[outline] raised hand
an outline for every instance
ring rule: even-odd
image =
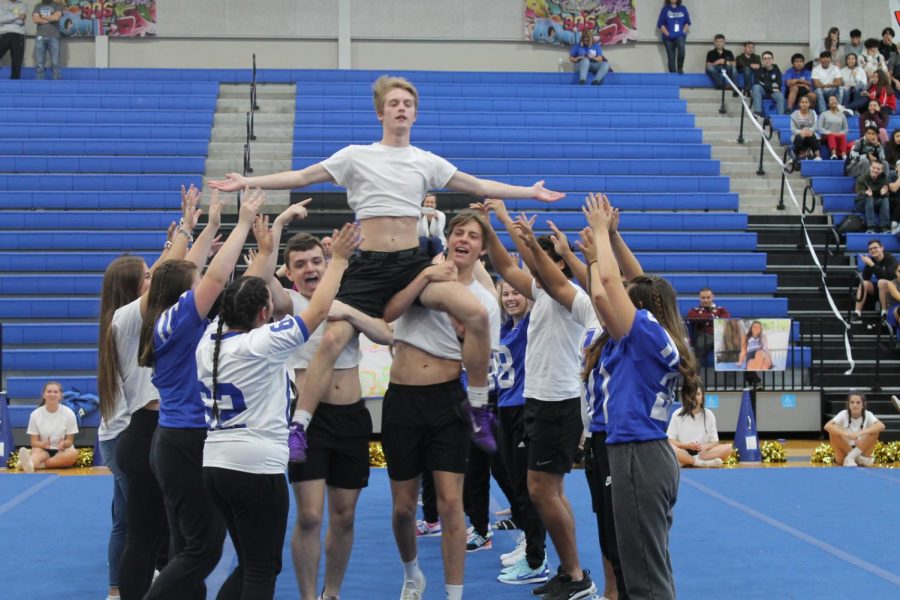
[[[308,215],[308,210],[306,207],[312,200],[312,198],[308,198],[300,202],[291,205],[280,214],[276,218],[274,223],[282,226],[286,226],[296,219],[305,219]]]
[[[506,206],[503,200],[499,199],[486,199],[484,203],[485,208],[494,212],[502,223],[506,223],[512,220],[509,214]]]
[[[210,196],[210,202],[208,210],[208,226],[218,229],[221,224],[221,216],[225,203],[219,196],[219,190],[213,189]]]
[[[177,223],[173,221],[170,224],[167,230],[166,243],[171,242],[175,234],[177,227]]]
[[[238,173],[228,173],[223,180],[211,180],[206,183],[211,188],[226,192],[231,192],[238,191],[246,187],[247,187],[246,178]]]
[[[612,220],[612,210],[607,200],[602,195],[598,196],[590,193],[588,197],[585,201],[585,205],[582,209],[588,223],[592,228],[600,230],[609,230]]]
[[[201,193],[200,190],[191,184],[187,190],[182,184],[181,190],[182,206],[182,228],[185,232],[190,233],[196,225],[202,211],[198,207]]]
[[[246,188],[242,198],[239,213],[239,222],[252,227],[260,208],[265,203],[266,195],[261,189],[257,188],[254,189]]]
[[[557,227],[549,218],[546,222],[553,232],[553,233],[550,237],[554,246],[554,250],[559,256],[564,257],[571,253],[571,248],[566,234],[559,229]]]
[[[248,269],[256,259],[258,255],[256,250],[251,248],[247,253],[242,256],[245,265]]]
[[[224,243],[222,240],[222,235],[218,234],[213,240],[210,245],[208,253],[208,258],[212,258],[220,250]]]
[[[266,215],[257,215],[252,226],[251,231],[257,243],[259,253],[269,255],[274,251],[274,246],[272,233],[269,227],[269,217]]]
[[[596,260],[596,247],[595,247],[593,231],[590,227],[584,227],[580,233],[580,240],[576,244],[588,263],[590,263]]]
[[[530,220],[526,219],[523,215],[518,215],[516,221],[513,222],[514,231],[517,237],[528,247],[534,250],[538,247],[538,243],[535,237],[531,226],[535,217]]]
[[[531,188],[532,198],[539,201],[546,202],[555,202],[565,197],[564,193],[547,190],[544,186],[544,179],[535,183]]]
[[[332,260],[337,259],[348,260],[362,241],[359,225],[347,223],[339,230],[334,230],[332,236]]]

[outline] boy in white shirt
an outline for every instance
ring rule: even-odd
[[[820,115],[828,110],[828,98],[832,96],[837,96],[839,104],[843,105],[843,100],[844,92],[842,78],[840,69],[832,62],[832,57],[831,52],[826,50],[820,53],[820,62],[812,71],[812,77],[817,99],[818,114]]]

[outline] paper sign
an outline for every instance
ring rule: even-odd
[[[749,451],[757,449],[757,440],[756,436],[746,436],[746,449]]]

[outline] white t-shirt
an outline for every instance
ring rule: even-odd
[[[58,449],[58,443],[64,440],[67,435],[73,435],[78,433],[77,421],[74,412],[65,405],[60,404],[57,410],[52,413],[47,410],[46,406],[40,406],[31,413],[26,434],[39,436],[40,442],[50,442],[50,449]]]
[[[438,358],[449,360],[462,361],[461,344],[448,314],[442,311],[432,310],[419,305],[414,305],[396,321],[393,334],[394,340],[404,342]],[[475,279],[468,287],[487,310],[489,319],[491,351],[499,349],[500,324],[501,320],[498,301],[492,292],[488,290]]]
[[[347,188],[348,202],[359,220],[376,217],[413,217],[417,219],[421,216],[421,204],[427,191],[445,187],[457,168],[443,158],[413,146],[395,147],[376,143],[369,145],[350,145],[338,151],[320,164],[328,171],[337,184]]]
[[[196,352],[199,387],[206,407],[207,423],[210,428],[204,447],[203,465],[256,474],[283,474],[288,465],[288,414],[293,373],[286,368],[285,363],[298,346],[304,343],[309,335],[306,326],[299,317],[289,316],[279,322],[263,326],[248,332],[224,332],[218,355],[217,386],[219,421],[214,424],[212,416],[212,383],[216,322],[209,326],[198,345]]]
[[[827,70],[820,65],[813,68],[812,73],[812,78],[825,85],[829,85],[833,83],[836,78],[841,78],[841,71],[835,64],[831,64]]]
[[[871,411],[866,410],[862,416],[851,420],[848,410],[844,409],[835,416],[831,422],[836,424],[852,433],[858,432],[873,425],[878,420]]]
[[[323,336],[326,323],[322,322],[311,334],[308,340],[291,355],[287,362],[287,367],[293,369],[307,369],[309,364],[316,352]],[[335,364],[334,368],[338,370],[355,368],[359,366],[362,356],[359,343],[359,335],[352,338],[340,353]],[[295,290],[289,289],[288,293],[291,297],[293,314],[298,315],[309,306],[309,300],[301,294]]]
[[[533,281],[532,286],[532,296],[535,300],[530,319],[528,331],[528,343],[526,348],[524,397],[546,401],[557,401],[580,397],[582,392],[580,347],[579,342],[584,331],[597,318],[590,299],[584,291],[570,283],[577,291],[571,312],[554,300]]]
[[[681,415],[681,409],[672,416],[667,429],[667,437],[683,443],[699,442],[703,444],[719,441],[715,416],[711,410],[704,408],[703,413],[696,415]]]
[[[137,365],[140,330],[143,321],[140,310],[140,297],[134,301],[116,310],[111,321],[116,347],[119,366],[119,376],[117,382],[118,401],[115,416],[108,423],[103,419],[97,434],[100,440],[114,439],[128,426],[131,414],[142,408],[151,401],[159,399],[159,394],[152,382],[152,369],[148,367],[141,367]]]

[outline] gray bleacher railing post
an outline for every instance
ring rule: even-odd
[[[744,125],[745,111],[740,109],[740,116],[741,114],[740,122],[740,126],[739,133],[738,137],[736,141],[741,144],[745,144],[745,140],[743,135],[744,129]],[[750,105],[752,108],[752,97],[750,101]]]
[[[261,110],[257,103],[256,76],[257,76],[256,57],[254,53],[252,56],[252,72],[251,95],[251,109],[255,111]]]

